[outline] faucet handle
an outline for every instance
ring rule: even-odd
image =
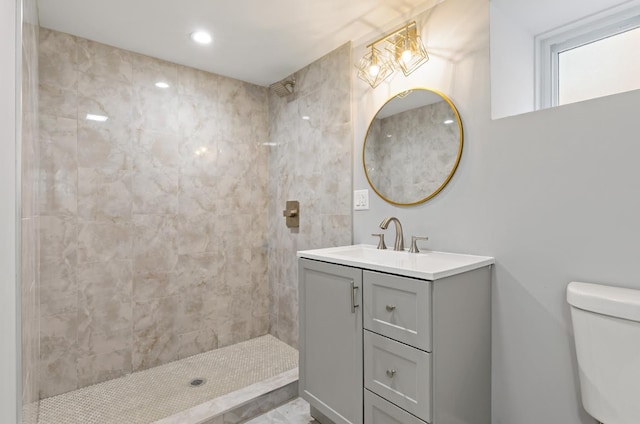
[[[411,245],[409,252],[412,253],[419,253],[419,250],[417,246],[417,241],[420,240],[428,240],[428,237],[416,236],[412,236]]]
[[[372,234],[372,236],[376,236],[379,237],[378,246],[377,244],[377,249],[387,249],[387,247],[384,240],[384,234],[382,233],[375,233],[377,234]]]

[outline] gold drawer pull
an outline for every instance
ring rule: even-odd
[[[395,310],[396,306],[394,305],[389,304],[387,305],[386,306],[386,310],[389,312],[391,312]]]
[[[387,371],[386,369],[386,374],[389,378],[393,378],[396,373],[396,370],[392,369],[388,369]]]

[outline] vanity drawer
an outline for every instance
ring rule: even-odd
[[[431,282],[368,271],[363,271],[364,328],[427,351],[431,352]]]
[[[373,393],[365,389],[364,398],[364,422],[367,424],[427,424],[423,421]]]
[[[365,387],[425,421],[431,422],[431,361],[430,354],[371,332],[364,330],[364,375]]]

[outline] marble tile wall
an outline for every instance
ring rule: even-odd
[[[269,333],[269,288],[267,272],[268,134],[268,94],[265,88],[181,66],[46,29],[40,29],[40,139],[41,279],[40,387],[42,398]],[[106,123],[85,120],[87,113],[108,116]],[[153,84],[164,80],[170,87],[162,90]]]
[[[39,357],[39,272],[38,260],[39,226],[38,189],[39,162],[38,123],[38,24],[36,0],[22,0],[23,13],[22,32],[22,143],[21,176],[22,211],[21,222],[21,321],[22,343],[22,400],[23,404],[22,423],[33,424],[37,422],[39,399],[38,365]]]
[[[352,64],[350,44],[346,44],[294,74],[296,81],[294,94],[281,98],[274,94],[269,95],[270,129],[269,181],[269,259],[270,313],[271,333],[296,348],[298,343],[298,283],[296,251],[307,249],[350,244],[352,239],[352,220],[351,216],[352,180],[351,71]],[[281,214],[287,200],[298,200],[300,204],[300,228],[288,229]]]

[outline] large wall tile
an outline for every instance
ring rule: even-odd
[[[112,80],[110,77],[102,75],[96,75],[80,73],[78,84],[78,121],[86,120],[87,114],[102,115],[107,117],[109,121],[114,121],[123,125],[130,123],[132,114],[132,100],[134,93],[132,87],[128,84]]]
[[[178,214],[179,171],[175,168],[154,168],[143,171],[134,171],[132,175],[133,207],[134,214],[160,215]]]
[[[132,224],[127,221],[81,221],[78,226],[78,263],[93,262],[104,262],[114,260],[122,260],[131,259],[132,255]]]
[[[77,261],[77,219],[73,217],[41,216],[40,221],[40,229],[39,240],[40,252],[39,256],[40,264],[40,283],[43,288],[49,287],[62,294],[76,294],[77,289],[75,276]]]
[[[76,369],[77,349],[77,313],[66,313],[48,317],[41,321],[40,340],[40,366],[39,371],[41,376],[40,385],[41,397],[49,397],[72,390],[77,388],[77,373]]]
[[[40,360],[39,375],[40,373],[40,398],[45,398],[68,392],[78,388],[78,375],[76,366],[77,354],[76,350],[67,350],[62,349],[53,351],[49,354],[43,353],[46,357]]]
[[[70,35],[42,28],[40,31],[39,54],[39,74],[40,82],[47,85],[68,89],[77,87],[78,72],[77,71],[77,38]]]
[[[291,345],[297,346],[298,335],[297,320],[297,271],[296,250],[326,247],[349,244],[352,238],[351,205],[352,151],[350,77],[351,67],[350,46],[346,44],[296,73],[295,94],[284,98],[269,95],[270,119],[270,144],[268,160],[269,228],[268,273],[270,332]],[[286,228],[281,212],[287,200],[300,200],[301,228],[293,230]],[[258,303],[260,310],[265,306]]]
[[[176,89],[178,85],[178,70],[180,66],[175,64],[151,57],[138,54],[132,54],[133,76],[133,82],[135,87],[154,87],[155,83],[161,81],[169,84],[170,88]]]
[[[151,86],[144,85],[140,86],[135,86],[133,90],[133,100],[132,123],[134,128],[178,134],[180,128],[179,115],[175,112],[179,109],[180,101],[173,88],[163,90]]]
[[[88,168],[112,170],[129,170],[133,169],[133,161],[134,155],[132,154],[133,138],[133,132],[128,124],[111,121],[103,122],[98,122],[83,120],[79,120],[78,125],[78,167]]]
[[[132,53],[116,48],[92,41],[84,39],[78,39],[77,46],[77,62],[79,71],[91,75],[96,75],[109,78],[124,83],[130,83],[133,78]]]
[[[218,341],[216,333],[211,329],[206,329],[202,330],[197,330],[192,332],[179,335],[178,342],[179,347],[178,350],[178,358],[180,359],[217,348],[218,346]]]
[[[130,329],[132,321],[132,270],[131,261],[121,261],[113,260],[108,262],[83,263],[79,265],[77,274],[79,290],[78,297],[78,313],[79,319],[78,328],[81,333],[89,332],[97,334],[113,332],[120,329]]]
[[[43,215],[74,215],[77,211],[77,120],[41,114],[40,119],[40,210]]]
[[[175,216],[145,215],[134,215],[133,253],[134,261],[134,272],[138,273],[143,272],[155,272],[172,271],[177,263],[178,257],[178,221]]]
[[[91,355],[86,355],[78,358],[77,364],[78,380],[79,387],[83,387],[95,384],[125,375],[132,372],[132,354],[131,349],[124,349],[103,354]]]
[[[44,348],[40,357],[42,393],[48,396],[268,333],[269,327],[269,286],[266,262],[268,215],[268,148],[269,126],[267,89],[45,29],[41,38],[42,76],[40,86],[42,131],[39,145],[42,162],[38,192],[43,213],[39,270],[42,275],[41,317],[58,326],[39,333]],[[106,122],[86,120],[87,113],[107,116]],[[154,86],[160,80],[170,85],[165,89]],[[70,334],[60,338],[62,328]]]
[[[119,170],[113,171],[88,168],[78,168],[78,218],[88,221],[108,220],[112,219],[131,220],[133,207],[132,184],[132,178],[131,171],[123,171]]]
[[[39,87],[39,95],[38,100],[41,113],[68,118],[76,119],[78,110],[77,103],[77,88],[67,88],[41,83]]]
[[[179,357],[179,345],[178,336],[172,333],[168,332],[160,335],[144,336],[134,335],[134,348],[132,356],[132,361],[133,371],[138,371],[161,365],[170,362],[177,360]]]
[[[203,96],[210,96],[215,99],[218,95],[219,85],[226,83],[226,78],[222,77],[189,67],[183,66],[178,66],[178,89],[180,94]]]
[[[155,131],[149,131],[138,129],[136,135],[133,145],[134,159],[134,169],[138,171],[143,171],[156,168],[178,168],[180,164],[180,158],[179,149],[181,141],[181,137],[175,134]]]

